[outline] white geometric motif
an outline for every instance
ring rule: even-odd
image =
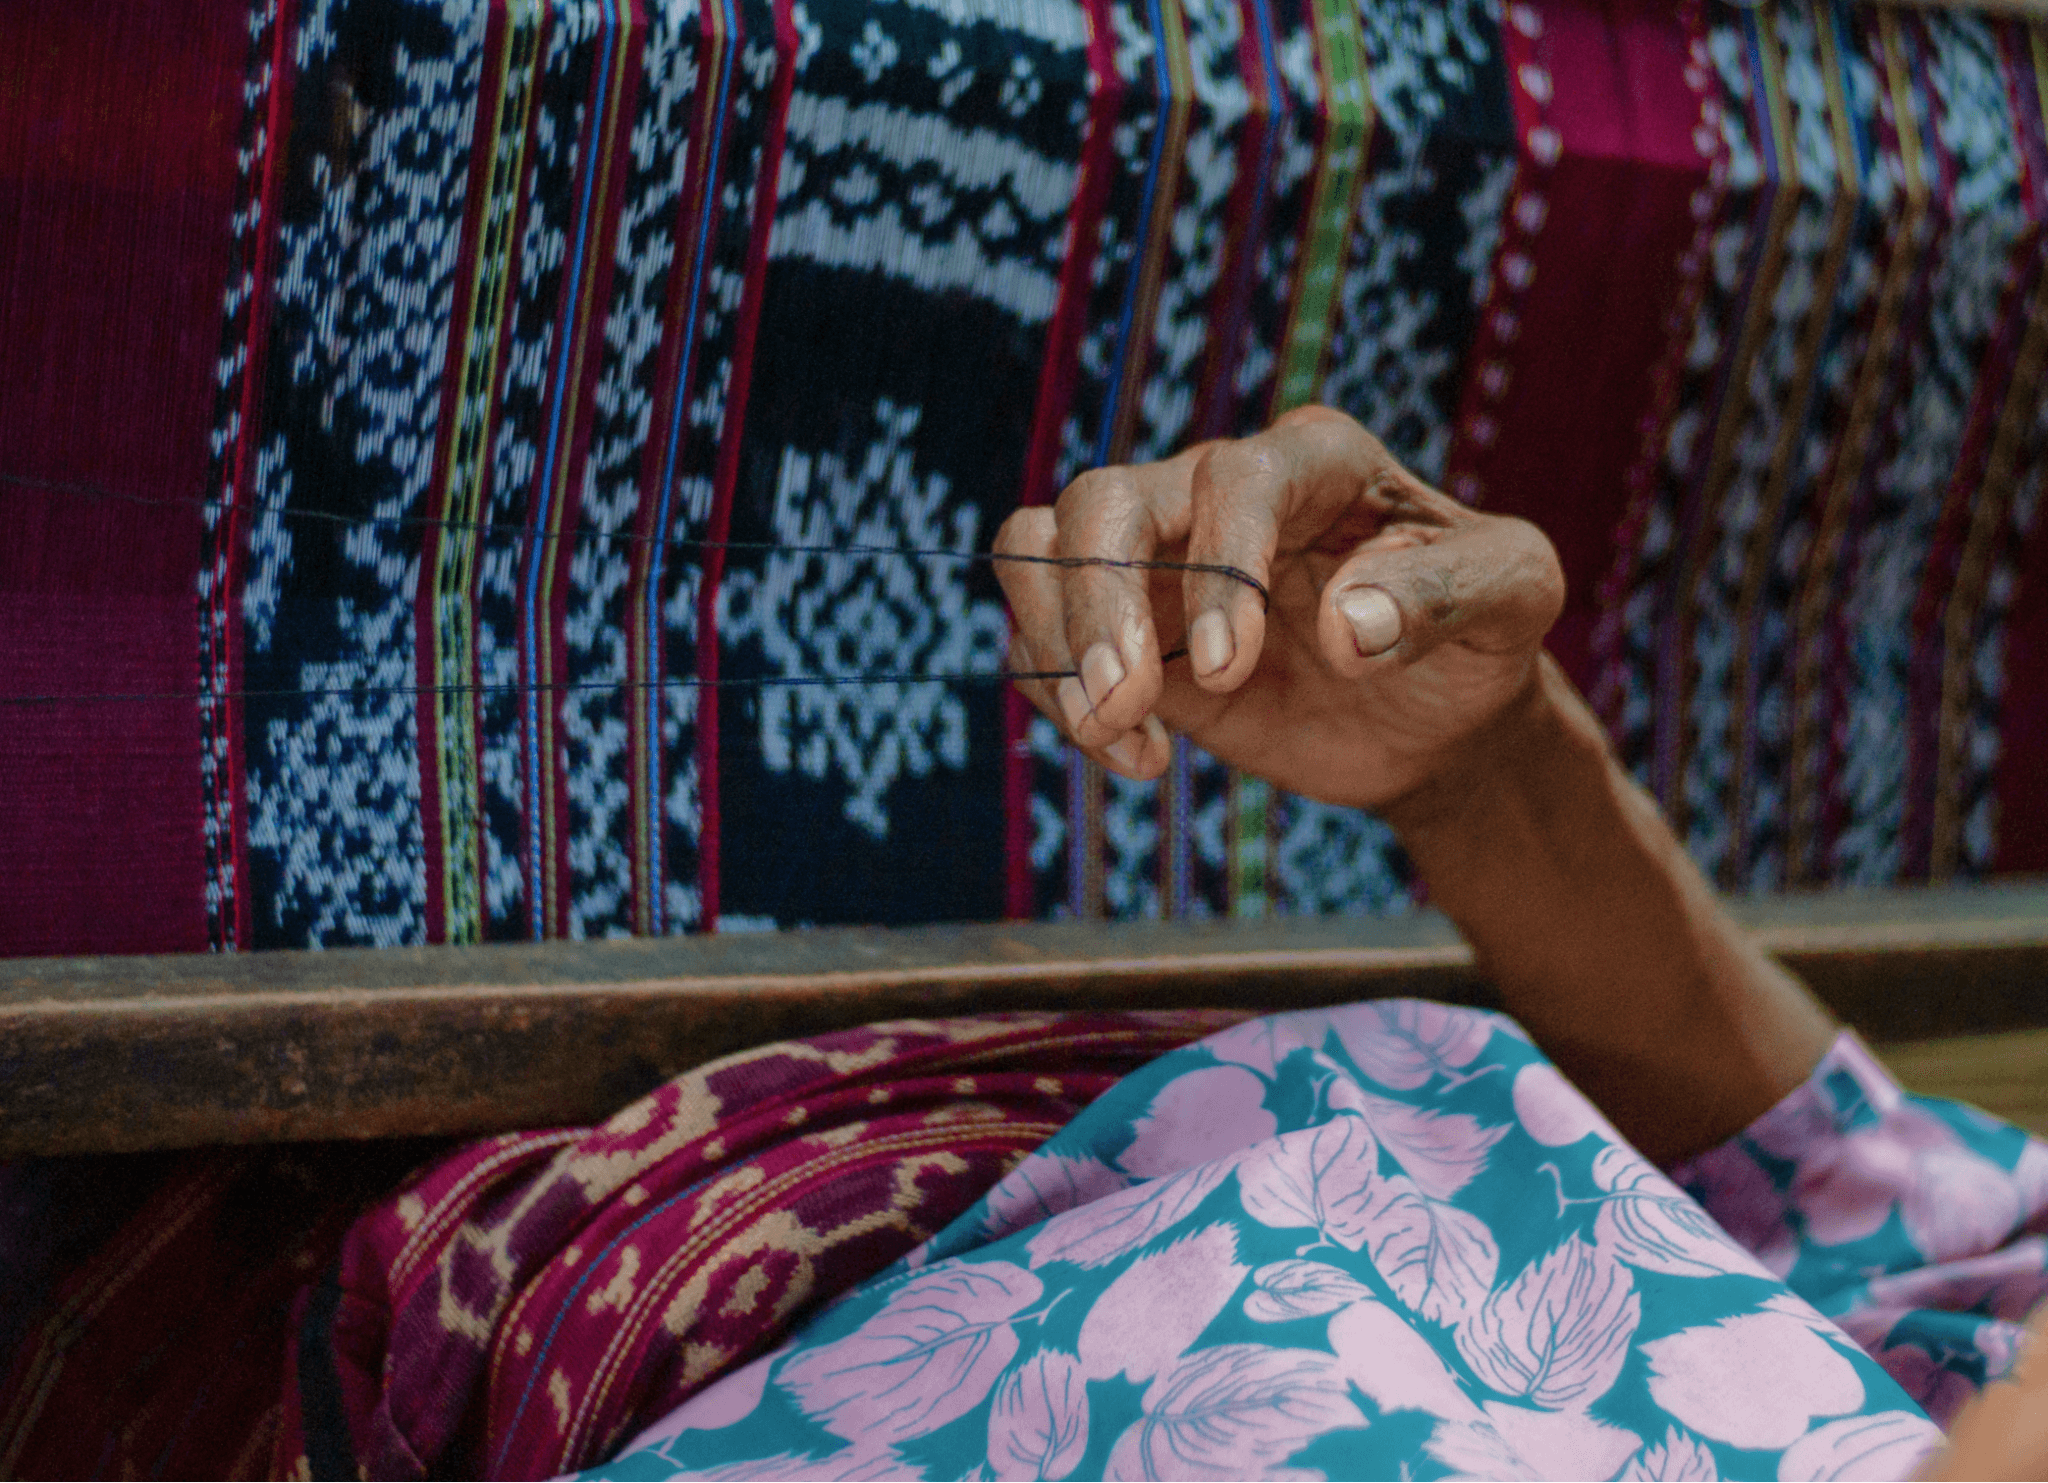
[[[1005,656],[1008,625],[999,602],[970,599],[961,562],[894,556],[776,551],[755,571],[728,572],[717,598],[718,632],[726,646],[757,642],[774,676],[951,673],[996,670]],[[767,686],[760,692],[760,746],[768,770],[821,780],[833,774],[849,785],[844,817],[878,839],[888,835],[885,795],[900,776],[925,777],[939,764],[958,771],[968,762],[968,715],[956,685],[880,682],[845,686]],[[917,477],[910,442],[922,413],[881,398],[875,408],[876,437],[860,460],[785,448],[773,501],[773,535],[782,546],[864,546],[971,552],[976,548],[979,512],[971,505],[948,506],[949,483],[936,473]]]

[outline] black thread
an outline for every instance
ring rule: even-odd
[[[657,689],[759,689],[897,684],[992,683],[1078,678],[1077,670],[1025,671],[994,670],[928,673],[901,672],[723,678],[680,677],[658,680],[589,681],[421,686],[340,686],[258,689],[216,693],[194,691],[17,695],[0,697],[0,706],[41,706],[80,703],[147,703],[301,698],[519,694],[559,692],[643,691]],[[1187,656],[1183,647],[1162,655],[1162,664]]]
[[[928,683],[979,684],[1079,678],[1076,670],[996,671],[770,676],[711,679],[684,677],[637,681],[628,680],[422,686],[342,686],[223,691],[51,694],[0,696],[0,706],[17,707],[96,703],[152,703],[303,698],[614,691],[662,689],[755,689]],[[1198,572],[1226,577],[1257,591],[1263,606],[1270,607],[1270,592],[1261,580],[1228,564],[967,551],[860,544],[840,546],[676,537],[668,543],[676,547],[831,556],[885,556],[970,562],[1034,564],[1070,569],[1094,566],[1117,569]],[[533,538],[528,527],[502,523],[454,521],[429,517],[360,517],[293,508],[259,511],[223,501],[125,494],[93,483],[42,480],[0,472],[0,483],[156,507],[194,507],[324,521],[345,526],[430,527]],[[630,532],[538,532],[545,541],[586,538],[651,543],[656,539]],[[1163,654],[1162,664],[1186,657],[1186,648]]]

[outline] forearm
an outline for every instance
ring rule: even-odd
[[[1666,1162],[1701,1151],[1739,1131],[1803,1081],[1832,1042],[1837,1026],[1818,1002],[1729,919],[1653,804],[1612,758],[1598,724],[1547,655],[1536,684],[1468,750],[1466,762],[1387,810],[1437,904],[1460,927],[1511,1015],[1647,1156]]]

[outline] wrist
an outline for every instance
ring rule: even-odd
[[[1376,809],[1418,863],[1474,836],[1498,839],[1504,822],[1543,813],[1542,799],[1567,784],[1567,774],[1617,768],[1600,727],[1554,660],[1540,650],[1531,664],[1527,683],[1488,722],[1466,737],[1422,783]]]

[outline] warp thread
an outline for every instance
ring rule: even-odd
[[[0,706],[16,707],[64,704],[305,698],[644,690],[651,689],[749,689],[925,683],[981,684],[1077,678],[1077,670],[996,670],[983,671],[722,677],[419,686],[344,686],[256,689],[228,692],[154,692],[0,695]],[[1252,588],[1267,607],[1271,596],[1265,584],[1240,568],[1226,564],[1082,556],[1056,556],[862,544],[837,546],[670,537],[667,544],[683,548],[790,554],[879,556],[989,564],[1037,564],[1069,569],[1086,567],[1206,573],[1225,577]],[[359,527],[430,527],[541,540],[588,539],[642,543],[663,539],[626,531],[535,532],[522,525],[415,517],[373,517],[288,507],[262,511],[224,501],[129,494],[91,483],[43,480],[0,472],[0,483],[148,506],[187,506],[230,513],[236,510]],[[1187,655],[1183,646],[1161,656],[1169,664]]]

